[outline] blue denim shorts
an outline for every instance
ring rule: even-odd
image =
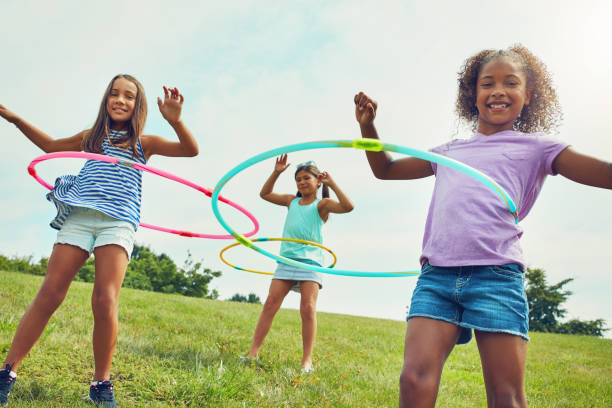
[[[518,264],[508,264],[496,266],[479,266],[437,267],[425,262],[413,293],[409,313],[407,319],[418,316],[447,321],[460,327],[461,331],[457,344],[464,344],[469,342],[472,336],[472,329],[489,332],[505,333],[519,336],[529,341],[528,332],[529,311],[524,282],[524,274]]]
[[[315,282],[319,285],[319,289],[322,289],[322,278],[320,273],[286,264],[282,262],[278,262],[274,275],[272,279],[289,280],[297,281],[290,290],[300,293],[300,281],[311,281]],[[309,264],[320,266],[318,263],[308,259],[299,259],[298,261]]]
[[[73,207],[57,235],[56,244],[69,244],[80,248],[90,253],[97,247],[111,244],[118,245],[124,248],[129,259],[130,259],[134,244],[135,236],[135,228],[133,224],[127,221],[117,219],[96,210],[82,207]]]

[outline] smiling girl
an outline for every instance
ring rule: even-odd
[[[366,152],[367,158],[375,177],[385,180],[404,180],[435,176],[435,186],[426,222],[421,259],[422,271],[412,296],[405,339],[404,363],[400,379],[400,407],[434,407],[444,363],[455,345],[469,342],[474,331],[481,358],[488,407],[527,407],[524,380],[528,334],[528,306],[524,285],[525,262],[519,241],[523,231],[503,202],[479,182],[453,169],[416,158],[391,159],[385,152]],[[483,172],[499,183],[517,203],[519,221],[524,219],[532,207],[547,176],[560,174],[574,181],[591,186],[612,189],[612,164],[578,153],[565,143],[545,134],[560,124],[561,112],[551,80],[544,64],[523,46],[518,45],[505,50],[485,50],[467,59],[459,75],[459,87],[456,107],[459,117],[473,125],[475,134],[468,140],[454,140],[431,150],[467,164]],[[363,137],[379,138],[373,123],[378,105],[363,92],[354,97],[356,117]]]
[[[274,185],[280,174],[288,168],[287,154],[276,159],[274,170],[261,189],[260,195],[264,200],[289,208],[283,231],[283,238],[295,238],[322,244],[321,226],[328,220],[330,213],[342,214],[352,211],[353,204],[327,172],[320,172],[314,162],[310,161],[297,166],[294,176],[298,192],[294,194],[280,194],[273,192]],[[269,292],[255,330],[251,347],[245,359],[256,359],[262,344],[270,329],[274,317],[289,291],[293,289],[301,293],[300,310],[302,321],[303,354],[301,364],[303,372],[313,372],[312,356],[317,327],[316,316],[316,303],[319,291],[322,287],[322,280],[319,273],[292,266],[279,262],[270,286]],[[323,256],[320,248],[293,242],[284,241],[281,246],[280,255],[301,262],[322,266]],[[336,193],[338,201],[329,198],[329,187]],[[323,184],[322,199],[317,198],[317,191]]]
[[[110,375],[111,364],[117,338],[119,293],[134,244],[135,233],[140,220],[141,190],[141,172],[135,169],[92,160],[88,160],[77,176],[68,175],[57,178],[54,188],[46,197],[57,206],[57,215],[50,225],[59,231],[48,263],[47,272],[42,286],[20,322],[0,374],[0,403],[5,403],[16,379],[17,368],[39,338],[53,313],[63,301],[74,277],[93,251],[95,259],[95,276],[92,298],[92,308],[94,317],[93,350],[95,371],[94,380],[90,387],[89,399],[97,405],[108,407],[116,406]],[[176,88],[170,90],[164,86],[164,99],[158,98],[159,111],[177,133],[178,141],[170,141],[158,136],[143,135],[147,112],[147,103],[142,85],[131,75],[117,75],[110,82],[104,94],[94,126],[68,138],[54,139],[7,109],[0,104],[0,116],[12,123],[28,138],[45,152],[70,151],[82,151],[98,153],[144,163],[154,154],[178,157],[191,157],[198,154],[198,144],[181,119],[183,97]]]

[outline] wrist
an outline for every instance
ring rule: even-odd
[[[179,119],[175,121],[169,120],[167,118],[167,121],[172,127],[176,129],[177,128],[181,126],[182,126],[182,121],[183,120]]]

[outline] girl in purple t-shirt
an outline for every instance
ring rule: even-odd
[[[455,344],[468,343],[474,330],[482,362],[488,405],[527,406],[524,379],[528,331],[528,306],[524,286],[524,261],[519,242],[522,231],[504,203],[479,182],[453,169],[411,157],[394,160],[385,152],[367,151],[366,155],[374,176],[384,180],[403,180],[437,176],[427,219],[421,258],[422,270],[412,297],[406,330],[404,363],[400,379],[400,407],[417,406],[434,406],[444,363]],[[474,125],[475,136],[467,140],[455,140],[431,150],[465,163],[487,174],[507,190],[517,206],[519,220],[527,215],[539,193],[546,175],[560,174],[582,184],[612,189],[612,164],[578,153],[563,143],[545,135],[560,124],[561,116],[560,106],[545,65],[523,46],[517,45],[505,50],[485,50],[467,59],[459,75],[459,87],[456,108],[459,117]],[[373,123],[377,110],[376,102],[361,92],[354,97],[356,118],[364,138],[379,138]]]

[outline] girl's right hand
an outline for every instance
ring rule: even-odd
[[[356,118],[359,124],[363,126],[371,124],[373,122],[376,115],[377,103],[372,99],[362,92],[359,92],[354,98],[355,108],[355,112]]]
[[[0,104],[0,116],[7,120],[9,122],[15,124],[21,119],[15,114],[9,110],[3,105]]]
[[[279,174],[286,170],[289,166],[290,164],[287,163],[287,155],[285,154],[278,157],[276,159],[275,166],[273,171]]]

